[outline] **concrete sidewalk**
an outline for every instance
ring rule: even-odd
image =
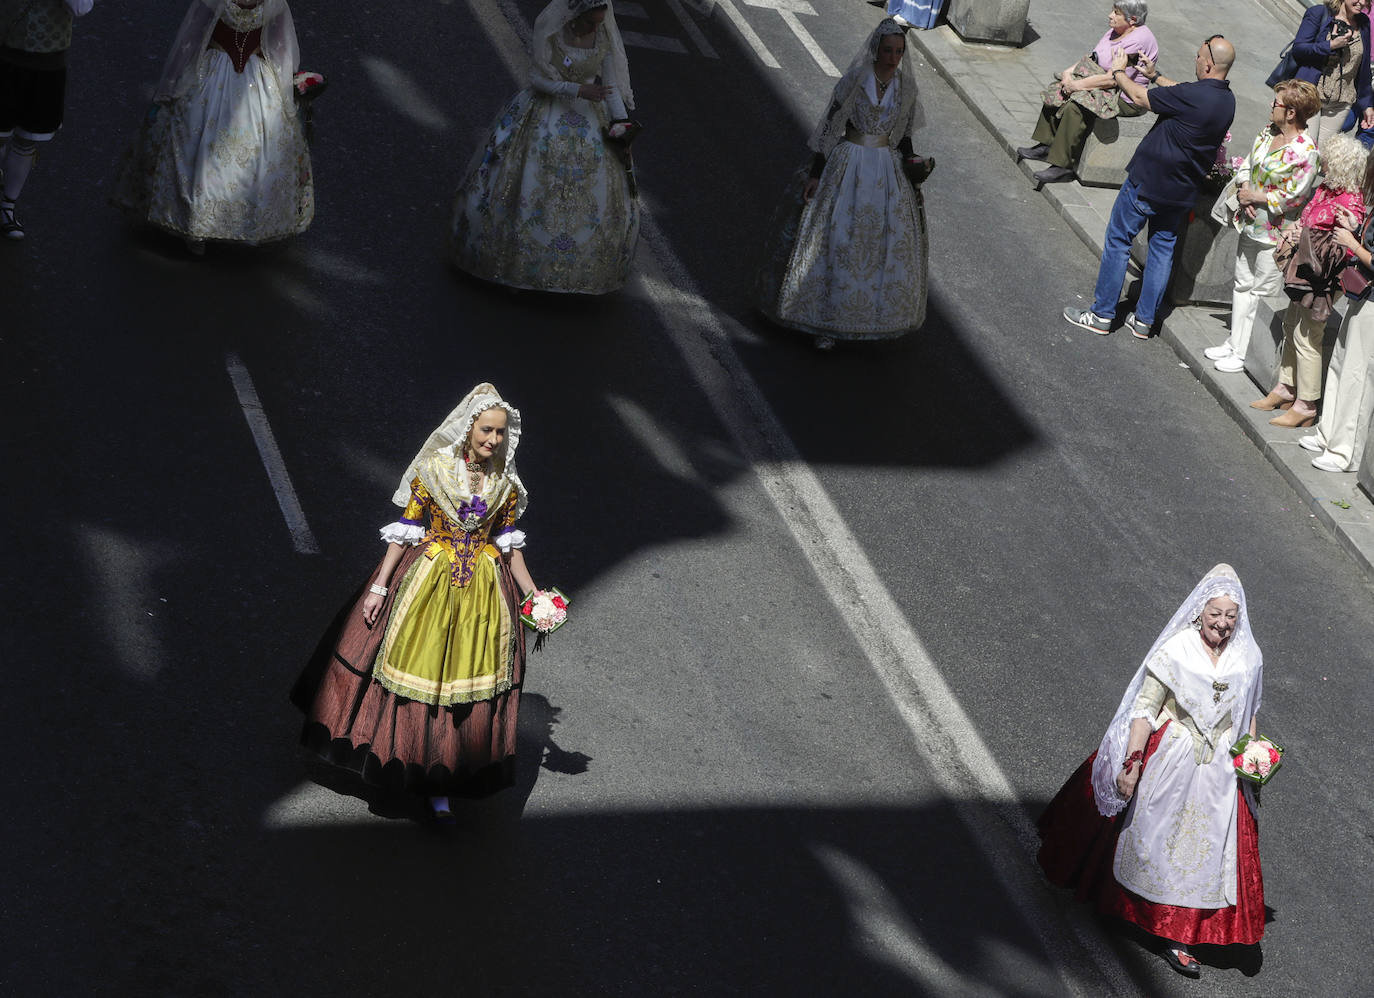
[[[1105,32],[1111,0],[1090,5],[1081,0],[1032,0],[1026,44],[1020,48],[963,41],[948,25],[907,32],[908,40],[955,90],[1011,158],[1017,146],[1030,145],[1044,87],[1066,67],[1075,63]],[[1268,426],[1269,413],[1250,409],[1248,403],[1269,389],[1267,385],[1258,389],[1244,374],[1220,375],[1202,355],[1203,348],[1223,342],[1228,334],[1229,309],[1210,306],[1180,307],[1166,315],[1159,335],[1245,431],[1372,581],[1374,577],[1374,504],[1358,486],[1355,473],[1333,474],[1310,467],[1311,455],[1296,445],[1301,432]],[[1267,119],[1271,92],[1263,83],[1294,34],[1303,9],[1302,0],[1216,0],[1202,12],[1193,0],[1154,0],[1146,22],[1160,42],[1160,71],[1173,79],[1192,80],[1192,57],[1204,37],[1220,32],[1235,44],[1239,55],[1230,79],[1238,103],[1230,152],[1240,156]],[[1042,193],[1094,253],[1098,255],[1117,189],[1088,187],[1073,182],[1045,185]],[[1065,288],[1064,303],[1090,298],[1091,288]],[[1031,174],[1045,164],[1022,162],[1028,186],[1035,185]],[[1058,315],[1045,321],[1064,322]]]

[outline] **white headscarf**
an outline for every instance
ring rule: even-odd
[[[263,0],[253,7],[239,7],[231,0],[192,0],[172,46],[154,95],[155,100],[164,101],[183,96],[194,82],[196,65],[207,48],[216,23],[222,19],[241,32],[261,28],[261,54],[273,68],[283,95],[287,94],[299,65],[299,49],[292,16],[286,0]]]
[[[1233,568],[1219,563],[1204,576],[1158,636],[1125,693],[1117,711],[1100,744],[1091,774],[1098,811],[1106,817],[1120,812],[1129,802],[1118,793],[1115,780],[1124,762],[1131,723],[1136,717],[1135,704],[1148,671],[1166,686],[1204,734],[1212,731],[1226,713],[1231,713],[1233,733],[1245,732],[1260,706],[1262,690],[1262,655],[1250,629],[1244,591]],[[1160,655],[1161,647],[1180,634],[1192,630],[1208,601],[1225,596],[1238,604],[1237,623],[1217,664],[1213,678],[1179,669],[1179,663],[1168,654]],[[1230,675],[1224,694],[1217,690],[1211,680]]]
[[[515,455],[521,436],[521,417],[519,411],[504,400],[493,384],[481,383],[473,388],[430,436],[407,468],[393,496],[395,505],[406,507],[411,496],[413,480],[418,477],[436,503],[454,523],[464,520],[458,508],[473,498],[465,467],[463,448],[473,424],[481,413],[498,407],[507,413],[508,421],[503,445],[493,456],[492,473],[488,475],[480,493],[491,512],[499,509],[513,489],[517,494],[516,518],[523,514],[528,502],[527,492],[516,470]]]
[[[864,83],[873,74],[879,46],[884,36],[904,35],[904,30],[891,18],[885,18],[872,31],[835,87],[827,110],[818,121],[809,140],[809,146],[813,151],[827,156],[844,135],[856,97],[860,94]],[[910,45],[906,44],[897,75],[901,104],[894,129],[888,138],[893,147],[923,124],[923,113],[920,105]]]
[[[590,10],[606,7],[606,15],[602,27],[608,37],[609,51],[602,68],[601,78],[604,85],[613,87],[630,111],[635,107],[624,44],[617,25],[611,0],[552,0],[536,18],[532,33],[531,74],[554,83],[563,82],[563,78],[554,62],[552,40],[568,23]]]

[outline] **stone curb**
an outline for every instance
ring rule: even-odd
[[[1162,321],[1158,338],[1170,346],[1181,361],[1251,439],[1307,506],[1310,514],[1332,533],[1337,543],[1355,562],[1368,579],[1374,583],[1374,505],[1358,486],[1353,475],[1336,475],[1311,468],[1310,454],[1297,446],[1297,431],[1278,431],[1267,425],[1270,414],[1249,409],[1249,401],[1259,394],[1247,376],[1215,373],[1200,351],[1224,340],[1225,323],[1213,320],[1211,329],[1199,316],[1208,309],[1178,306]],[[972,94],[957,69],[961,61],[942,34],[951,30],[943,25],[935,29],[907,31],[907,37],[1010,157],[1015,157],[1015,143],[1008,128],[1002,127]],[[1078,184],[1049,184],[1040,190],[1068,225],[1096,255],[1101,255],[1105,221],[1090,205],[1070,200],[1081,195]],[[1301,0],[1260,0],[1267,8],[1295,25],[1301,16]],[[1036,164],[1022,163],[1018,166],[1030,182]],[[1345,509],[1335,503],[1348,503]]]

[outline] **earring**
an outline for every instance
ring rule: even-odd
[[[1196,630],[1201,631],[1201,620],[1200,616],[1194,619],[1192,623],[1192,627]]]

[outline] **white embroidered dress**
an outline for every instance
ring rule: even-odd
[[[772,252],[759,278],[759,305],[764,314],[779,325],[835,339],[879,339],[899,336],[921,326],[925,317],[928,275],[928,245],[924,214],[911,185],[903,173],[895,143],[908,129],[909,102],[904,100],[903,85],[913,85],[899,73],[880,98],[871,66],[867,67],[853,99],[844,135],[827,157],[815,196],[789,221],[779,221]]]
[[[196,0],[168,64],[178,60],[178,47],[196,49],[181,57],[186,66],[162,87],[117,182],[114,202],[142,221],[189,239],[260,244],[303,233],[313,220],[314,202],[310,155],[294,102],[292,77],[297,68],[294,29],[284,2],[272,0],[245,9],[230,1],[215,6]],[[199,41],[207,7],[242,39],[248,32],[261,31],[261,50],[249,56],[241,72],[225,49],[208,44],[215,19],[209,20],[204,39]]]
[[[1118,841],[1113,871],[1121,885],[1150,901],[1189,908],[1214,909],[1237,904],[1237,797],[1239,785],[1228,749],[1243,731],[1233,722],[1250,694],[1251,671],[1241,656],[1224,653],[1214,667],[1199,634],[1190,628],[1166,640],[1146,664],[1148,688],[1151,677],[1168,692],[1161,711],[1154,703],[1139,704],[1134,714],[1148,717],[1156,730],[1168,721],[1169,727],[1140,778]]]
[[[613,24],[601,24],[589,49],[574,46],[559,33],[546,38],[540,65],[551,66],[557,80],[533,73],[530,87],[517,94],[492,125],[488,139],[474,159],[454,198],[451,247],[453,265],[481,279],[512,287],[550,292],[601,294],[619,289],[627,280],[638,238],[640,209],[630,190],[624,162],[604,141],[603,128],[628,114],[620,83],[607,101],[590,101],[577,96],[578,87],[601,79],[611,84],[615,70]]]

